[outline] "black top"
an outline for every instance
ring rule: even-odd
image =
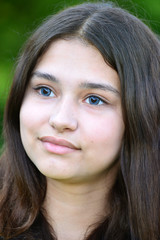
[[[43,234],[37,229],[30,229],[25,232],[15,237],[8,239],[11,240],[43,240],[43,236],[40,236]],[[6,239],[0,236],[0,240],[6,240]]]

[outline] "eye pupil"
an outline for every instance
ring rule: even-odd
[[[92,104],[97,105],[99,103],[100,99],[98,97],[92,96],[91,96],[89,101],[91,105]]]
[[[51,94],[51,90],[48,88],[44,88],[44,86],[41,90],[41,94],[45,96],[49,96]]]

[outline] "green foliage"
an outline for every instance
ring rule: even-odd
[[[61,9],[71,5],[75,5],[79,3],[86,2],[79,0],[60,0],[33,0],[0,0],[0,27],[1,31],[0,44],[0,129],[2,129],[2,125],[3,111],[12,77],[13,77],[14,67],[18,53],[23,44],[34,29],[41,23],[43,19],[49,15],[53,14]],[[160,0],[111,0],[114,2],[135,14],[151,27],[157,34],[160,33]],[[96,1],[91,0],[92,3]]]

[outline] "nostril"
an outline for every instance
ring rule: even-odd
[[[53,113],[49,120],[49,124],[58,131],[60,132],[67,131],[73,131],[77,129],[78,124],[77,120],[70,115],[69,117],[69,115],[65,115],[59,112],[60,113],[53,115]]]

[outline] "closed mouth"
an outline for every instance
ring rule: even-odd
[[[69,148],[77,150],[79,150],[81,149],[77,147],[72,143],[71,142],[64,139],[57,138],[52,136],[45,136],[40,138],[39,139],[43,142],[44,142],[52,144],[59,146],[63,146]]]

